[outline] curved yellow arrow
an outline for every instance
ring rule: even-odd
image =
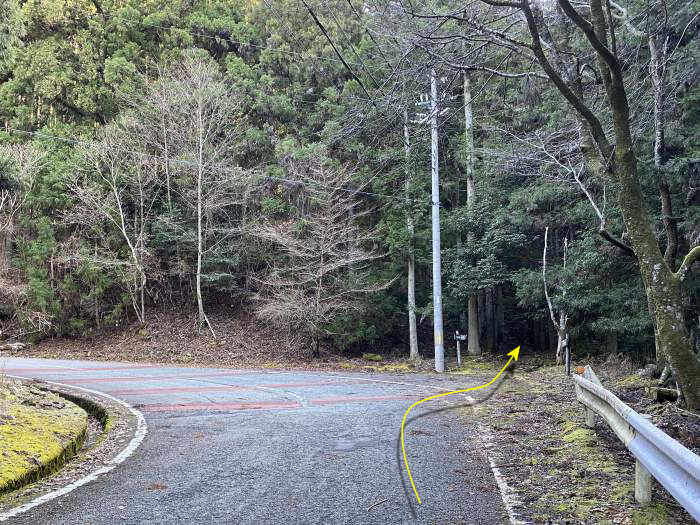
[[[401,442],[405,466],[413,489],[419,504],[422,504],[416,488],[408,465],[404,442],[404,427],[406,418],[411,410],[416,406],[426,401],[453,394],[471,391],[483,388],[488,386],[495,382],[495,381],[509,365],[514,358],[517,361],[520,349],[520,345],[508,354],[512,357],[491,381],[485,384],[479,386],[466,389],[453,391],[434,395],[418,401],[411,405],[404,414],[401,426]]]

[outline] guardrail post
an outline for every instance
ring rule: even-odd
[[[637,458],[635,464],[635,500],[641,504],[648,504],[651,500],[652,477],[650,473]]]
[[[586,407],[585,422],[586,426],[590,428],[594,428],[595,426],[595,412],[591,409]]]
[[[652,478],[651,474],[638,459],[635,459],[635,500],[641,504],[648,504],[651,500]],[[647,420],[651,420],[651,415],[641,414],[640,415]]]
[[[591,381],[600,386],[602,386],[600,381],[590,366],[587,364],[584,370],[583,377]],[[585,423],[589,428],[595,428],[595,412],[586,406]]]

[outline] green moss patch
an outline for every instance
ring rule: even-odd
[[[634,512],[632,519],[633,525],[661,525],[669,523],[669,512],[666,505],[662,503],[651,503]]]
[[[615,380],[612,384],[612,386],[622,389],[633,389],[644,388],[656,385],[656,381],[649,377],[640,376],[638,373],[634,373]]]
[[[461,375],[479,375],[485,372],[498,370],[498,362],[494,362],[492,359],[475,357],[464,357],[461,362],[461,366],[450,370],[451,373]]]
[[[86,411],[74,403],[57,395],[37,388],[16,383],[4,384],[0,392],[0,472],[0,494],[11,491],[51,473],[58,469],[79,450],[86,436],[88,415]]]

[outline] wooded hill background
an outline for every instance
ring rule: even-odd
[[[190,309],[203,330],[217,331],[207,321],[207,311],[250,312],[300,337],[311,351],[320,345],[346,351],[374,349],[408,351],[407,266],[415,258],[415,310],[421,354],[432,356],[430,217],[430,127],[421,120],[434,67],[442,99],[439,129],[445,334],[466,330],[469,297],[473,297],[481,350],[506,352],[519,345],[539,350],[556,348],[557,336],[545,298],[542,276],[544,234],[548,227],[547,282],[555,316],[565,313],[572,347],[578,353],[626,352],[642,360],[655,360],[654,327],[638,265],[619,206],[620,183],[595,171],[584,159],[589,149],[581,121],[534,57],[525,21],[511,2],[386,2],[379,0],[159,1],[147,0],[0,0],[0,151],[2,303],[3,337],[81,335],[91,328],[146,321],[154,309]],[[605,11],[626,88],[638,178],[656,238],[673,272],[700,237],[700,47],[698,1],[632,2],[622,6],[609,2]],[[605,94],[605,72],[584,36],[556,3],[532,4],[546,55],[574,65],[579,92],[610,137],[617,128]],[[699,269],[690,262],[682,281],[683,323],[696,353],[700,310]],[[472,128],[469,132],[464,106],[471,108]],[[663,97],[654,96],[659,76]]]

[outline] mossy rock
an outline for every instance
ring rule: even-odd
[[[369,361],[371,361],[378,362],[383,360],[383,357],[381,355],[373,353],[363,353],[362,355],[362,359]]]
[[[56,471],[80,450],[86,436],[88,416],[86,411],[75,404],[52,393],[22,386],[13,386],[12,391],[6,392],[3,401],[6,417],[0,423],[0,482],[0,494],[22,487]]]

